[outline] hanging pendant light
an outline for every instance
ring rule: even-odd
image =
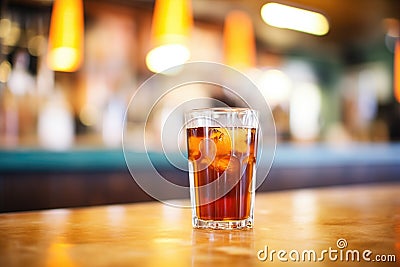
[[[156,0],[153,16],[152,27],[152,43],[154,48],[146,55],[146,63],[149,69],[154,72],[160,72],[171,67],[185,63],[190,57],[190,52],[188,46],[188,40],[193,22],[191,6],[190,0]]]
[[[50,69],[57,71],[72,72],[77,70],[80,66],[82,62],[83,52],[83,39],[84,29],[83,6],[82,0],[55,0],[54,3],[51,18],[49,41],[49,48],[47,58],[47,62]]]
[[[250,17],[244,12],[240,11],[232,11],[225,17],[224,32],[224,62],[228,65],[241,69],[244,69],[254,67],[256,54],[255,40],[252,22]]]
[[[269,25],[274,27],[293,30],[303,32],[314,35],[321,36],[326,35],[329,31],[329,23],[326,17],[319,13],[299,8],[278,3],[272,3],[272,2],[264,5],[261,9],[261,16],[264,22]]]

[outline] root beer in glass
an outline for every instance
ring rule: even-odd
[[[209,108],[193,110],[185,114],[188,154],[190,189],[192,208],[192,219],[193,227],[198,228],[223,229],[232,229],[253,228],[253,217],[255,186],[257,141],[258,131],[258,115],[256,111],[248,108]]]

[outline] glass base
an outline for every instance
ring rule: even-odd
[[[216,230],[219,229],[224,230],[245,229],[249,229],[253,228],[253,218],[249,218],[241,220],[227,220],[223,221],[205,220],[200,219],[194,216],[193,221],[193,226],[194,228],[203,229],[212,229]]]

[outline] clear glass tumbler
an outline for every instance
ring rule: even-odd
[[[258,112],[248,108],[207,108],[193,110],[185,113],[185,118],[187,137],[190,191],[192,210],[192,223],[194,228],[227,229],[234,229],[253,228],[253,216],[255,192],[257,144],[258,134]]]

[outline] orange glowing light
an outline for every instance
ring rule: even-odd
[[[153,49],[147,54],[146,63],[149,69],[154,72],[160,72],[168,68],[185,63],[190,57],[190,52],[188,46],[188,41],[192,27],[193,21],[191,5],[191,0],[156,0],[155,5],[152,24],[152,41]]]
[[[397,101],[398,102],[400,103],[400,38],[398,38],[395,45],[394,56],[394,94]]]
[[[186,0],[156,0],[154,12],[152,25],[153,43],[156,46],[167,44],[175,43],[179,43],[181,44],[186,42],[186,38],[190,35],[192,25],[192,21],[191,2]]]
[[[81,66],[83,55],[83,40],[84,28],[83,5],[82,0],[55,0],[54,2],[51,19],[49,39],[49,49],[47,57],[47,62],[50,68],[56,71],[72,72],[77,70]]]
[[[252,67],[255,65],[255,41],[252,22],[250,17],[245,13],[241,11],[232,11],[225,17],[224,34],[224,59],[226,64],[242,69]]]

